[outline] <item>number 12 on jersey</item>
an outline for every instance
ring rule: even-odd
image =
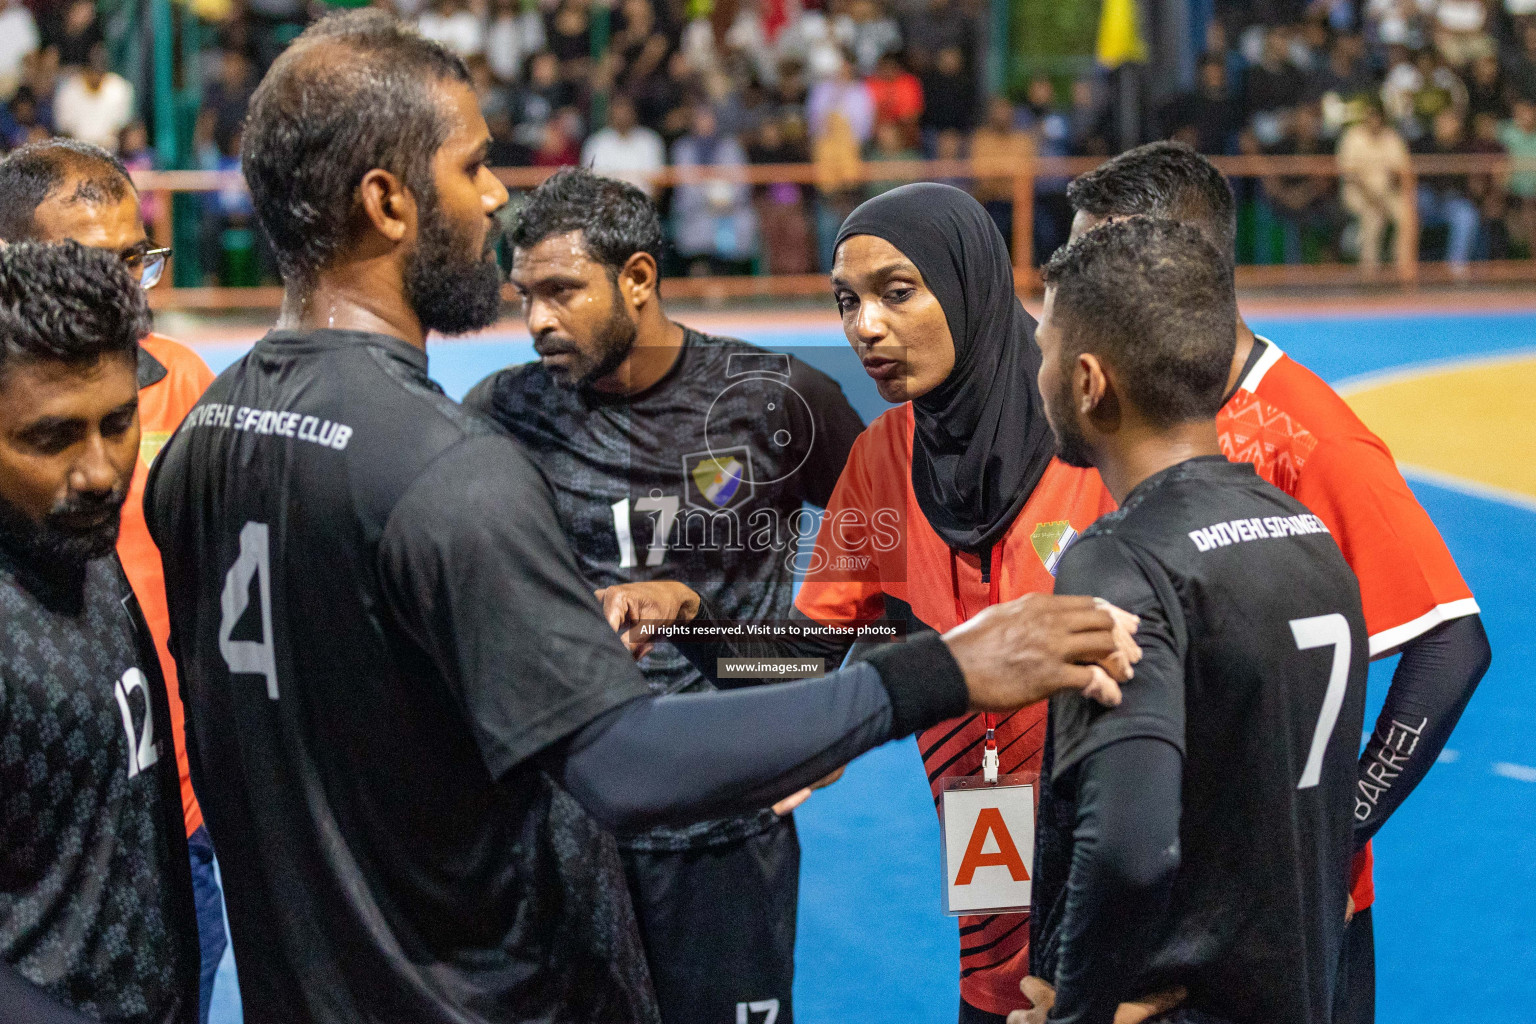
[[[1341,614],[1332,614],[1292,620],[1289,624],[1298,649],[1303,651],[1328,646],[1335,648],[1327,688],[1298,790],[1314,787],[1319,784],[1326,748],[1336,725],[1347,689],[1352,649],[1352,637],[1347,619]]]

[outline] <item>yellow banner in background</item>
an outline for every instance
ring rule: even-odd
[[[1144,62],[1148,55],[1148,48],[1141,34],[1136,0],[1104,0],[1101,12],[1096,47],[1096,59],[1106,67],[1114,68],[1123,64]]]

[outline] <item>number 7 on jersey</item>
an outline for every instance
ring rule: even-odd
[[[1352,649],[1352,639],[1348,622],[1342,614],[1333,614],[1291,620],[1289,624],[1298,649],[1303,651],[1328,646],[1334,647],[1334,655],[1324,700],[1315,729],[1308,757],[1297,790],[1318,786],[1327,745],[1334,730],[1346,694]]]

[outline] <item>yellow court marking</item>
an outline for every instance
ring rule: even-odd
[[[1474,361],[1381,375],[1340,389],[1361,419],[1385,441],[1401,464],[1536,498],[1536,353]]]

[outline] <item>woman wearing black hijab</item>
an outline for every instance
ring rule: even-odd
[[[1035,383],[1041,356],[1034,339],[1035,322],[1017,299],[1006,244],[983,207],[963,191],[944,185],[917,182],[873,198],[852,212],[838,236],[832,282],[846,335],[883,397],[899,406],[878,417],[856,441],[829,505],[796,607],[809,618],[828,625],[900,619],[943,632],[994,604],[1032,592],[1051,592],[1055,565],[1066,544],[1114,504],[1094,471],[1072,468],[1054,458],[1054,442]],[[999,1023],[1019,1005],[1019,983],[1029,972],[1027,913],[961,918],[961,1022]],[[980,775],[990,722],[978,715],[947,722],[918,736],[936,800],[946,777]],[[991,722],[1001,774],[1039,771],[1045,735],[1043,703]]]

